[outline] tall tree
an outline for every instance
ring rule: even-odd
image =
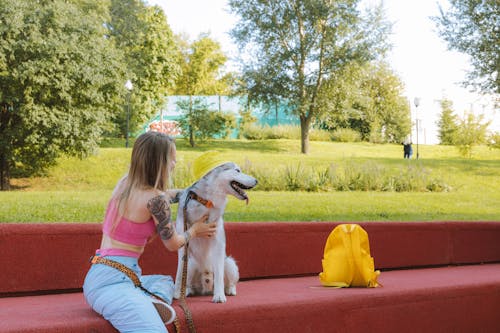
[[[441,145],[453,145],[456,140],[458,129],[458,118],[453,109],[453,102],[447,99],[442,99],[440,102],[441,107],[441,111],[439,119],[437,123],[438,129],[438,135]]]
[[[325,81],[342,71],[348,64],[355,62],[363,63],[381,56],[388,48],[386,42],[390,26],[384,19],[381,5],[367,10],[365,14],[360,13],[359,0],[229,0],[231,12],[239,16],[239,21],[231,33],[235,40],[248,56],[245,60],[242,70],[250,100],[260,101],[262,97],[271,100],[276,97],[286,101],[293,107],[300,120],[301,128],[301,153],[309,153],[309,133],[312,123],[320,116],[322,111],[318,106],[319,93]]]
[[[330,129],[345,128],[350,128],[359,132],[364,140],[375,142],[401,142],[411,130],[410,109],[407,100],[403,95],[404,86],[401,80],[395,75],[387,64],[383,62],[371,62],[360,66],[356,65],[348,67],[337,76],[333,77],[326,82],[320,94],[320,106],[324,112],[322,119]]]
[[[191,96],[200,95],[216,95],[227,88],[221,80],[223,68],[227,60],[226,56],[223,52],[219,43],[211,38],[209,34],[201,34],[198,39],[191,43],[186,40],[188,36],[178,36],[179,52],[177,58],[181,71],[175,82],[174,94]]]
[[[41,172],[47,167],[55,163],[56,158],[64,153],[83,156],[96,149],[104,126],[113,113],[119,110],[118,102],[123,91],[123,71],[120,54],[106,35],[104,23],[108,20],[105,2],[97,2],[88,0],[72,1],[56,0],[52,1],[4,0],[0,3],[0,184],[2,190],[10,189],[10,176],[29,175]]]
[[[223,67],[227,60],[227,58],[222,51],[220,44],[214,40],[207,34],[201,34],[198,39],[191,43],[189,43],[186,36],[178,36],[179,52],[177,58],[182,73],[178,76],[173,93],[177,95],[184,95],[189,96],[187,103],[182,101],[181,108],[184,112],[183,116],[182,127],[187,134],[191,146],[195,147],[195,136],[201,136],[196,133],[204,133],[200,128],[201,124],[199,120],[201,112],[208,112],[208,107],[198,100],[193,100],[193,96],[200,95],[211,95],[220,94],[228,89],[226,81],[221,79]],[[209,121],[207,117],[204,122]]]
[[[447,42],[449,48],[466,54],[470,56],[473,69],[469,73],[464,85],[476,87],[480,91],[487,93],[500,93],[500,79],[499,75],[500,63],[500,54],[499,50],[500,40],[500,6],[498,0],[449,0],[450,6],[446,12],[440,5],[440,16],[433,18],[437,24],[440,36]]]
[[[484,115],[479,115],[477,116],[470,112],[465,114],[464,118],[459,120],[459,124],[455,139],[455,143],[457,146],[462,156],[470,158],[472,157],[472,151],[473,147],[480,144],[484,144],[486,141],[487,129],[491,122],[489,121],[484,122]]]
[[[172,87],[178,73],[179,69],[175,59],[176,46],[174,38],[164,13],[160,7],[147,5],[144,0],[111,0],[111,21],[109,25],[111,37],[115,42],[118,48],[123,51],[127,67],[127,77],[133,84],[130,101],[132,111],[129,115],[130,130],[134,131],[139,125],[143,124],[163,107],[165,96]],[[123,107],[123,111],[116,120],[120,133],[125,137],[126,127],[127,110]]]

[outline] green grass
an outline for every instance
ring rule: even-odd
[[[313,168],[324,167],[332,164],[347,163],[355,164],[370,163],[381,165],[395,172],[409,166],[423,167],[434,176],[444,180],[453,189],[448,192],[371,192],[367,191],[343,192],[267,192],[257,189],[249,191],[250,205],[235,199],[230,199],[225,216],[226,221],[424,221],[451,220],[500,220],[500,150],[483,147],[474,148],[474,159],[462,159],[455,147],[419,145],[420,160],[403,160],[402,145],[379,145],[364,143],[311,142],[310,155],[299,154],[300,142],[295,140],[279,140],[249,141],[239,140],[206,142],[193,149],[188,147],[183,140],[178,140],[176,183],[182,183],[177,179],[187,179],[191,161],[204,151],[213,149],[221,151],[224,157],[241,165],[250,165],[264,169],[283,168],[299,165]],[[84,160],[72,158],[62,158],[57,166],[49,170],[46,177],[13,180],[14,191],[0,193],[0,222],[101,222],[106,203],[116,182],[127,171],[131,149],[119,148],[101,148],[96,155]]]

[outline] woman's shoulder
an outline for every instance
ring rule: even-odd
[[[158,190],[152,189],[142,190],[141,197],[142,197],[144,201],[148,202],[153,199],[158,200],[160,200],[166,197],[164,192]]]

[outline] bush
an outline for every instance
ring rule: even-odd
[[[310,133],[309,136],[310,140],[313,141],[331,141],[331,134],[329,131],[320,129],[315,129],[313,128]]]
[[[490,135],[488,139],[488,146],[492,148],[495,148],[500,149],[500,132],[495,132]]]
[[[332,139],[333,141],[342,142],[357,142],[361,141],[361,138],[360,133],[352,129],[348,128],[341,128],[334,130],[332,134]]]
[[[296,125],[282,125],[274,126],[264,125],[250,124],[242,127],[240,132],[243,137],[250,140],[280,139],[293,139],[297,140],[301,139],[301,131],[300,126]],[[313,129],[310,132],[310,137],[309,137],[311,141],[330,141],[330,134],[327,130]]]
[[[377,191],[408,192],[448,192],[452,188],[441,179],[432,176],[430,170],[412,164],[395,172],[380,164],[369,162],[361,164],[348,161],[342,164],[332,164],[328,167],[316,168],[317,167],[306,168],[300,164],[287,166],[281,169],[277,169],[271,166],[267,168],[256,168],[247,160],[243,167],[243,171],[259,179],[258,189],[262,191],[298,191],[321,192],[336,190],[337,191]]]

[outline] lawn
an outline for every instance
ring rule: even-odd
[[[500,150],[476,146],[472,160],[462,158],[455,147],[431,145],[419,145],[420,160],[404,160],[402,145],[381,145],[362,143],[311,142],[310,153],[305,155],[299,153],[300,142],[295,140],[246,141],[242,140],[214,141],[199,144],[196,148],[189,148],[183,140],[178,140],[177,168],[175,183],[184,186],[192,181],[189,171],[191,161],[204,151],[214,149],[222,152],[223,156],[247,168],[252,167],[261,170],[272,170],[300,165],[305,168],[319,168],[334,165],[354,166],[368,164],[379,165],[395,173],[411,166],[419,167],[450,186],[450,190],[446,192],[343,191],[308,192],[304,191],[261,191],[258,187],[249,192],[250,201],[248,205],[231,197],[224,216],[227,221],[421,221],[454,220],[500,220]],[[58,165],[49,170],[47,176],[13,180],[14,190],[9,192],[0,192],[0,222],[101,222],[106,203],[115,183],[127,170],[131,149],[119,148],[101,148],[96,155],[83,160],[72,158],[60,158]]]

